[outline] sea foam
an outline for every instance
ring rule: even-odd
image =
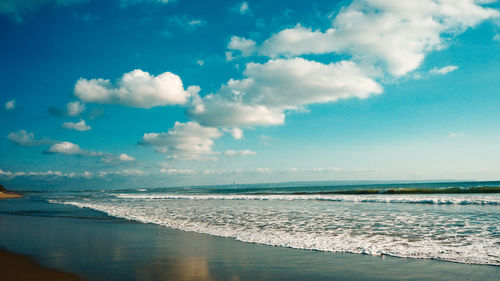
[[[280,200],[284,201],[303,200],[310,200],[342,202],[369,203],[396,203],[419,204],[446,204],[469,205],[500,205],[500,196],[482,195],[314,195],[290,195],[286,194],[280,195],[183,195],[154,193],[150,194],[125,194],[115,194],[115,197],[127,199],[158,199],[181,200]]]
[[[375,195],[366,196],[340,195],[202,195],[180,194],[131,194],[121,193],[102,198],[75,200],[51,200],[52,203],[59,203],[97,210],[116,217],[147,223],[151,223],[182,230],[233,238],[246,242],[293,248],[337,252],[443,260],[463,263],[500,265],[500,212],[498,195]]]

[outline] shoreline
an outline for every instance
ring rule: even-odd
[[[8,199],[21,198],[23,197],[22,194],[8,190],[2,185],[0,185],[0,200],[3,199]]]
[[[474,265],[422,259],[409,259],[387,256],[377,256],[304,250],[247,243],[233,239],[183,231],[157,225],[132,222],[124,219],[110,220],[98,220],[87,217],[74,218],[64,217],[42,217],[26,215],[0,215],[0,246],[12,252],[24,254],[46,266],[77,274],[87,280],[310,280],[491,280],[495,280],[500,274],[500,267],[494,266]]]
[[[59,270],[53,268],[42,266],[28,256],[15,253],[0,248],[0,273],[3,281],[28,281],[32,280],[47,281],[64,281],[79,281],[83,280],[76,274]]]
[[[20,194],[13,192],[6,192],[0,191],[0,200],[5,199],[10,199],[21,198],[24,197]]]

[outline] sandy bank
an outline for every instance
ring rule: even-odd
[[[17,198],[21,198],[22,196],[21,194],[10,192],[4,192],[0,191],[0,199],[6,199]]]
[[[4,186],[0,185],[0,199],[6,199],[17,198],[21,198],[22,196],[21,194],[7,190]]]

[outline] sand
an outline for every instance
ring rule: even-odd
[[[77,276],[78,275],[40,266],[31,259],[25,256],[8,252],[0,249],[0,272],[1,280],[6,281],[14,280],[18,281],[29,280],[29,281],[36,280],[42,281],[47,280],[47,281],[52,280],[56,281],[59,280],[66,280],[70,281],[75,280],[83,280]]]
[[[9,199],[18,198],[22,198],[22,195],[17,193],[9,192],[4,192],[0,191],[0,199]]]

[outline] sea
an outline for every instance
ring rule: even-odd
[[[483,188],[500,187],[500,182],[373,183],[296,182],[286,183],[156,188],[145,188],[141,187],[106,190],[93,189],[87,190],[24,191],[31,207],[27,208],[22,204],[12,205],[1,212],[20,215],[118,218],[146,224],[153,224],[184,231],[231,238],[244,242],[290,248],[329,252],[437,260],[457,263],[500,266],[500,193],[481,193]],[[447,190],[478,190],[478,193],[447,193]],[[414,194],[406,194],[403,190],[417,190]],[[425,194],[430,190],[441,190],[435,193]]]

